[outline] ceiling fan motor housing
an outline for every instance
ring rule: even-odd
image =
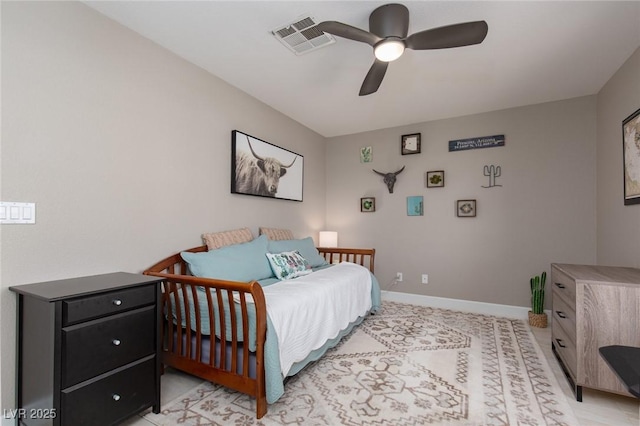
[[[369,23],[370,32],[383,38],[392,37],[397,37],[402,39],[406,38],[408,33],[409,11],[404,5],[398,4],[388,4],[379,7],[370,14]]]

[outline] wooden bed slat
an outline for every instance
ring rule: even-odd
[[[226,366],[226,346],[227,342],[226,337],[226,320],[225,315],[223,309],[218,309],[218,323],[220,327],[220,355],[219,366]],[[218,307],[223,306],[222,289],[218,289],[220,290],[216,290],[217,295]]]
[[[184,308],[184,320],[186,324],[184,328],[178,326],[179,336],[179,345],[183,344],[182,343],[182,334],[185,334],[185,355],[187,358],[191,358],[191,331],[192,333],[191,324],[191,318],[189,306],[187,302],[187,289],[185,285],[181,285],[180,287],[182,295],[182,305]],[[182,324],[180,321],[178,324]]]
[[[243,293],[240,299],[241,310],[242,314],[242,321],[243,341],[248,343],[249,339],[249,327],[248,320],[247,303]],[[245,344],[243,347],[243,367],[242,365],[243,376],[249,377],[249,345]]]
[[[192,294],[194,303],[193,304],[195,310],[196,328],[196,350],[195,359],[201,362],[201,347],[202,337],[201,318],[199,302],[198,293],[194,286],[189,286]]]
[[[215,330],[214,316],[213,307],[213,302],[210,289],[204,292],[206,294],[208,310],[209,318],[209,329],[211,334],[211,330]],[[215,339],[209,338],[209,364],[212,368],[215,364]]]

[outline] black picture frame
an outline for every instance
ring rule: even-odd
[[[476,217],[477,211],[477,201],[474,199],[467,199],[463,200],[456,200],[456,213],[457,217]]]
[[[231,162],[231,193],[302,202],[303,198],[304,164],[304,157],[296,153],[237,130],[232,130]]]
[[[375,212],[375,198],[373,197],[364,197],[360,199],[360,211],[363,212]]]
[[[401,154],[404,155],[418,154],[421,153],[421,133],[415,133],[413,134],[402,135],[401,140]]]
[[[445,186],[445,172],[442,170],[435,171],[426,171],[426,188],[440,188]]]
[[[622,124],[623,146],[623,177],[624,199],[624,205],[629,205],[640,204],[640,109],[639,109],[623,120]]]

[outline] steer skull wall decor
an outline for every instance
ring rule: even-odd
[[[397,175],[401,173],[405,168],[405,166],[404,165],[401,169],[395,172],[386,173],[382,173],[373,169],[374,172],[382,176],[383,176],[383,182],[387,185],[389,192],[389,193],[393,193],[394,183],[395,185]]]

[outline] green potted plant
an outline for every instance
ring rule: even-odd
[[[547,327],[547,315],[544,311],[545,284],[546,280],[546,270],[541,275],[532,277],[530,280],[531,296],[531,309],[528,313],[529,323],[532,326],[542,328]]]

